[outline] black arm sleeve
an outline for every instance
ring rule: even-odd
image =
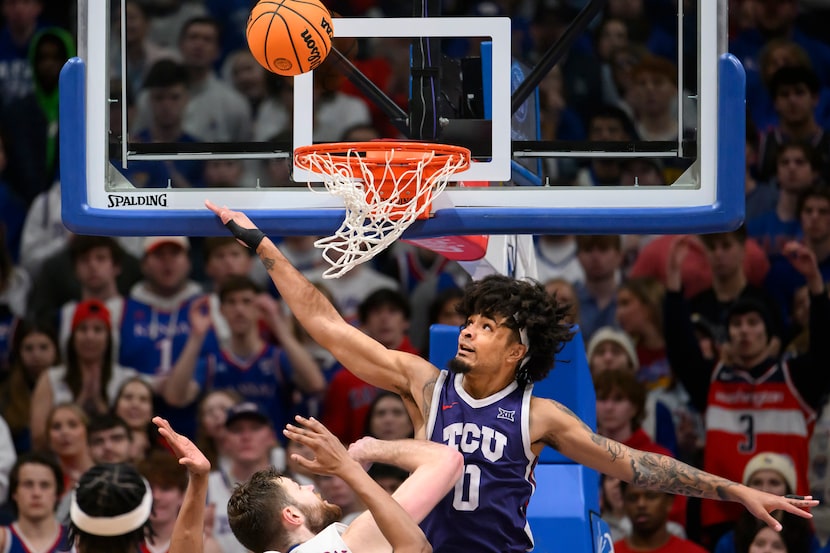
[[[681,292],[675,292],[667,291],[664,303],[664,329],[668,361],[675,375],[690,395],[692,405],[700,412],[704,412],[706,408],[711,374],[714,362],[706,361],[701,352],[691,322],[688,306]]]
[[[792,360],[789,363],[793,383],[805,401],[815,408],[819,408],[823,399],[830,390],[830,341],[826,335],[830,327],[830,298],[826,291],[818,295],[811,295],[810,299],[809,340],[809,349],[807,353]]]

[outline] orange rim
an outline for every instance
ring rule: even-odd
[[[388,140],[375,140],[377,141],[357,142],[323,143],[299,147],[294,150],[295,163],[307,169],[311,166],[306,160],[310,154],[322,154],[332,156],[352,167],[359,167],[361,162],[369,166],[382,165],[387,166],[385,156],[374,157],[370,154],[384,154],[392,150],[400,152],[402,156],[396,156],[389,166],[395,174],[423,160],[424,156],[431,153],[435,156],[428,165],[443,165],[450,157],[460,156],[464,162],[457,171],[466,170],[470,165],[471,154],[469,149],[459,146],[435,143],[412,141]],[[355,156],[354,154],[367,154]]]

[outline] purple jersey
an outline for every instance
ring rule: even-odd
[[[464,377],[441,371],[435,386],[426,432],[431,441],[448,444],[464,454],[464,471],[454,490],[444,497],[422,523],[422,528],[435,551],[519,552],[533,549],[533,540],[527,520],[527,506],[535,487],[533,472],[537,459],[531,450],[529,419],[532,384],[522,389],[515,381],[498,393],[482,399],[475,399],[464,391],[461,384]]]

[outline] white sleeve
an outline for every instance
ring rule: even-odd
[[[7,497],[9,482],[9,474],[17,458],[10,430],[4,419],[0,416],[0,500],[5,502]]]

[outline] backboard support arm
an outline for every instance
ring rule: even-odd
[[[604,8],[607,0],[590,0],[568,26],[563,34],[544,54],[513,93],[511,97],[511,113],[515,114],[549,72],[564,56],[578,37],[590,23]]]

